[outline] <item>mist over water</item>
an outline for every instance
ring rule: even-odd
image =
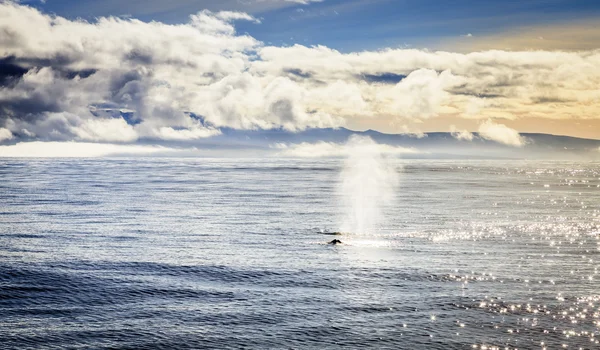
[[[337,196],[343,209],[343,215],[339,226],[340,232],[365,235],[376,233],[383,220],[385,208],[393,203],[399,182],[399,176],[395,165],[392,161],[392,156],[385,147],[381,147],[369,137],[352,136],[345,146],[346,154],[337,189]]]

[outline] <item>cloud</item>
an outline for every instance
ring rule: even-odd
[[[568,119],[572,118],[587,119],[597,118],[600,108],[594,103],[600,96],[593,86],[600,78],[600,52],[558,52],[542,51],[520,52],[498,51],[473,52],[467,54],[448,52],[430,52],[422,50],[404,49],[359,52],[345,54],[323,46],[309,47],[296,45],[289,47],[263,47],[258,50],[262,59],[253,63],[251,71],[262,74],[278,74],[286,69],[312,73],[310,79],[303,79],[302,84],[318,86],[341,80],[354,84],[360,89],[362,97],[369,105],[368,110],[379,116],[394,119],[416,118],[423,119],[441,116],[487,119],[491,117],[508,119],[527,118]],[[399,77],[406,76],[396,84],[372,83],[361,77],[383,75]],[[554,96],[551,103],[539,103],[531,101],[548,101],[538,96]],[[362,111],[347,117],[359,116]],[[578,110],[577,115],[572,114],[574,109]]]
[[[221,133],[217,130],[200,127],[178,130],[171,127],[162,127],[154,131],[154,134],[150,135],[158,139],[165,140],[169,140],[182,141],[199,139],[217,135]]]
[[[222,11],[215,13],[213,13],[207,10],[202,11],[208,14],[215,16],[215,17],[224,21],[229,22],[240,20],[251,21],[260,25],[261,21],[255,17],[243,12],[231,11]]]
[[[187,142],[220,134],[220,128],[302,130],[308,128],[351,126],[370,120],[381,125],[412,125],[433,120],[445,125],[445,120],[461,118],[481,120],[494,119],[599,119],[600,51],[564,52],[540,51],[488,51],[463,53],[405,49],[393,49],[345,53],[323,46],[308,47],[300,45],[285,47],[267,46],[249,35],[236,33],[234,21],[260,22],[255,16],[236,11],[216,12],[204,10],[192,15],[187,23],[176,25],[103,16],[92,22],[73,20],[45,14],[33,8],[3,1],[0,5],[0,127],[9,130],[16,140],[73,141],[129,143],[141,140],[173,140]]]
[[[121,118],[95,118],[81,121],[79,125],[74,126],[70,124],[69,127],[71,132],[77,140],[88,141],[125,142],[132,142],[138,140],[138,135],[132,126],[127,124],[125,120]]]
[[[399,133],[405,135],[421,139],[427,137],[427,134],[426,134],[421,131],[416,129],[412,129],[407,125],[402,125],[399,129]]]
[[[254,50],[262,44],[247,35],[238,35],[231,22],[237,20],[259,21],[254,17],[240,12],[212,12],[205,10],[191,16],[188,25],[168,25],[156,22],[146,23],[132,19],[102,18],[93,23],[48,16],[28,7],[2,3],[0,27],[6,35],[0,36],[0,56],[9,57],[11,84],[0,89],[0,122],[15,132],[25,129],[46,140],[86,140],[110,142],[132,142],[139,138],[159,138],[167,140],[189,140],[216,135],[220,126],[245,129],[282,127],[289,130],[301,130],[308,127],[329,127],[343,125],[345,120],[325,111],[312,109],[308,104],[311,97],[307,87],[279,75],[248,74]],[[119,110],[133,110],[132,120],[140,125],[124,125]],[[202,118],[200,122],[190,117],[190,112]],[[356,88],[347,90],[355,94]]]
[[[0,142],[1,142],[12,139],[13,137],[13,135],[10,130],[9,130],[5,128],[0,128]]]
[[[157,146],[127,145],[106,144],[73,142],[37,142],[21,142],[14,145],[4,146],[0,146],[0,157],[17,157],[21,158],[25,157],[44,158],[54,157],[61,158],[102,157],[122,155],[147,155],[166,154],[177,151],[173,149]]]
[[[451,125],[450,130],[453,137],[459,140],[466,141],[472,141],[474,137],[474,135],[468,131],[466,130],[460,130],[455,127],[457,126]]]
[[[479,132],[479,136],[485,139],[490,140],[507,145],[517,147],[523,147],[526,143],[525,138],[521,137],[519,133],[515,130],[508,127],[502,124],[495,123],[491,120],[487,120],[480,125],[478,132]]]
[[[201,31],[208,33],[213,33],[217,35],[224,35],[231,36],[235,34],[235,28],[231,23],[234,21],[242,20],[260,23],[260,20],[248,14],[239,12],[225,11],[214,13],[208,10],[204,10],[196,14],[190,16],[190,24]]]
[[[287,157],[308,158],[321,158],[344,157],[356,152],[356,148],[360,147],[361,151],[387,155],[393,155],[397,156],[405,154],[417,154],[421,152],[413,148],[408,148],[393,146],[382,144],[378,144],[372,141],[368,142],[363,142],[359,141],[352,143],[344,144],[328,142],[307,143],[293,144],[276,144],[271,146],[271,148],[279,150],[279,155]]]
[[[443,104],[448,96],[447,90],[448,88],[459,84],[460,78],[455,77],[450,70],[446,70],[438,74],[436,71],[429,69],[419,69],[412,72],[404,79],[399,82],[391,91],[392,95],[388,96],[390,106],[397,111],[397,113],[409,118],[420,119],[433,117],[438,115]]]

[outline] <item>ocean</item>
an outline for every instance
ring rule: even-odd
[[[394,172],[393,185],[379,186],[390,179],[380,177],[353,195],[362,182],[347,182],[344,159],[233,159],[179,158],[45,159],[0,159],[0,349],[349,349],[366,348],[389,349],[600,349],[600,163],[504,160],[417,160],[387,159],[386,171]],[[378,208],[360,207],[355,203],[374,203]],[[326,244],[334,238],[344,243],[336,245]],[[338,237],[326,234],[344,230]]]

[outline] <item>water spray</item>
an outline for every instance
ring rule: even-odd
[[[345,148],[346,154],[337,189],[337,195],[343,208],[343,214],[339,226],[340,232],[352,234],[375,234],[383,219],[384,208],[393,202],[398,184],[398,174],[389,154],[388,155],[385,148],[373,141],[370,137],[358,136],[352,136],[348,141]]]

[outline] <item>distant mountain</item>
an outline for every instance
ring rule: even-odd
[[[586,139],[573,137],[534,133],[524,133],[520,135],[526,139],[526,144],[521,147],[510,146],[482,138],[478,133],[473,133],[473,140],[469,141],[456,139],[451,133],[443,132],[427,133],[419,136],[406,134],[387,134],[372,130],[362,131],[354,131],[344,128],[333,129],[329,128],[319,129],[309,129],[298,132],[291,132],[283,129],[261,130],[241,130],[224,128],[221,135],[194,141],[198,148],[218,150],[230,150],[256,152],[277,149],[277,146],[319,142],[344,143],[353,135],[368,136],[378,143],[389,145],[416,149],[420,152],[409,157],[462,158],[516,158],[581,159],[600,160],[600,140]]]

